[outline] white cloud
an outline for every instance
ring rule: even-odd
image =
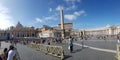
[[[55,12],[55,15],[53,16],[59,16],[59,12]]]
[[[1,3],[0,4],[0,29],[6,29],[11,26],[15,25],[14,24],[13,18],[11,17],[9,9]]]
[[[48,16],[43,18],[45,20],[57,20],[57,17],[53,15],[52,16]]]
[[[35,23],[42,23],[52,20],[50,21],[57,20],[57,15],[52,15],[50,16],[45,16],[41,18],[36,18],[35,21],[36,19]]]
[[[81,0],[62,0],[66,2],[66,3],[70,3],[75,4],[77,2],[81,2]]]
[[[79,16],[86,13],[84,12],[86,11],[82,10],[80,11],[76,12],[78,11],[74,12],[74,15]]]
[[[69,20],[75,20],[76,18],[76,16],[71,14],[66,14],[64,17]]]
[[[82,1],[80,0],[62,0],[68,4],[68,7],[65,8],[65,10],[73,10],[77,8],[78,7],[76,3],[80,3]]]
[[[44,17],[45,20],[50,20],[54,18],[51,16],[47,16],[49,17]]]
[[[52,12],[52,8],[49,8],[49,12]]]
[[[74,4],[71,5],[67,7],[58,5],[55,10],[58,11],[59,11],[61,7],[63,10],[72,10],[77,8],[78,7]],[[50,9],[49,8],[49,10],[50,10]]]
[[[50,20],[54,18],[51,16],[47,16],[49,17],[44,17],[45,20]]]
[[[58,5],[56,9],[56,11],[59,11],[61,7],[64,11],[64,7],[59,5]]]
[[[77,7],[74,3],[73,5],[68,7],[67,9],[66,7],[66,10],[70,10],[78,8]]]
[[[72,20],[78,19],[76,18],[82,15],[86,15],[86,12],[83,10],[80,11],[76,11],[72,14],[68,14],[64,15],[65,19]]]
[[[36,22],[40,22],[41,24],[42,20],[43,19],[38,18],[36,18]]]

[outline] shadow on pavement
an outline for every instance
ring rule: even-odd
[[[64,60],[73,56],[69,55],[65,55],[64,58]]]
[[[84,49],[78,49],[76,50],[75,50],[71,53],[76,53],[83,50]]]
[[[72,52],[72,53],[76,53],[81,51],[89,47],[82,47],[84,48],[77,49]]]

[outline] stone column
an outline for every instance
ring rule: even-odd
[[[31,38],[32,36],[32,32],[30,30],[29,34]]]
[[[112,28],[109,28],[109,35],[112,35],[114,31],[112,31]]]
[[[27,31],[25,34],[25,37],[27,37]]]
[[[64,24],[64,17],[62,8],[60,8],[60,15],[61,27],[62,32],[61,33],[63,39],[65,37],[65,33]]]

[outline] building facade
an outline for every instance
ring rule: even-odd
[[[0,33],[0,39],[9,39],[7,40],[14,38],[14,39],[17,38],[32,37],[36,37],[37,36],[37,32],[35,28],[33,27],[24,27],[19,21],[15,27],[13,26],[12,25],[9,29],[5,30],[1,30]]]
[[[49,37],[58,38],[62,37],[61,32],[62,34],[61,25],[59,23],[58,26],[52,27],[50,27],[45,25],[44,24],[42,28],[38,29],[38,36],[41,38]],[[64,28],[65,32],[63,33],[65,33],[65,37],[68,36],[70,36],[70,34],[72,30],[72,25],[73,27],[72,23],[64,23]]]
[[[105,27],[93,29],[87,29],[81,30],[78,32],[83,32],[85,36],[86,35],[118,35],[116,34],[120,33],[120,26],[107,26]],[[80,34],[81,36],[81,33]]]

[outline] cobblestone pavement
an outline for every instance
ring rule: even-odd
[[[79,46],[74,45],[74,52],[72,53],[70,53],[68,49],[67,50],[68,45],[64,43],[60,44],[52,44],[55,45],[63,46],[65,53],[65,59],[63,60],[116,60],[115,55],[116,54],[106,52],[102,52],[100,51],[94,50],[87,48],[81,49],[81,47]],[[21,59],[22,60],[59,60],[61,59],[50,55],[46,55],[43,53],[39,51],[37,51],[34,49],[27,47],[28,46],[18,44],[17,46],[19,50],[20,54],[19,52]]]
[[[10,44],[5,42],[1,42],[0,52],[1,54],[4,48],[8,48],[9,49]]]
[[[117,40],[84,40],[84,44],[90,46],[94,47],[107,49],[116,50],[116,48]],[[81,41],[79,40],[76,42],[74,43],[81,43]]]
[[[60,60],[60,58],[57,58],[49,55],[45,55],[43,52],[37,51],[36,50],[29,47],[25,45],[17,44],[18,54],[19,52],[20,58],[22,60]]]
[[[74,45],[74,52],[73,53],[69,53],[68,49],[65,47],[68,47],[66,43],[65,45],[63,44],[61,45],[64,45],[65,55],[65,60],[116,60],[115,55],[116,54],[111,53],[103,52],[95,50],[89,49],[90,48],[85,48],[83,49],[79,46]]]
[[[70,53],[68,49],[68,45],[65,43],[61,43],[63,44],[52,44],[55,45],[63,46],[65,54],[65,56],[64,60],[116,60],[115,55],[114,53],[111,53],[99,51],[87,48],[82,49],[80,46],[78,46],[74,45],[74,49],[73,53]],[[19,54],[18,54],[20,58],[18,59],[23,60],[61,60],[61,59],[50,55],[46,55],[42,52],[40,51],[36,51],[36,50],[31,48],[26,45],[17,44],[17,46],[16,47]],[[2,43],[3,45],[2,46],[6,47],[10,44],[8,43]],[[97,43],[95,44],[99,43],[99,41],[94,43]],[[81,42],[76,42],[79,43]]]

